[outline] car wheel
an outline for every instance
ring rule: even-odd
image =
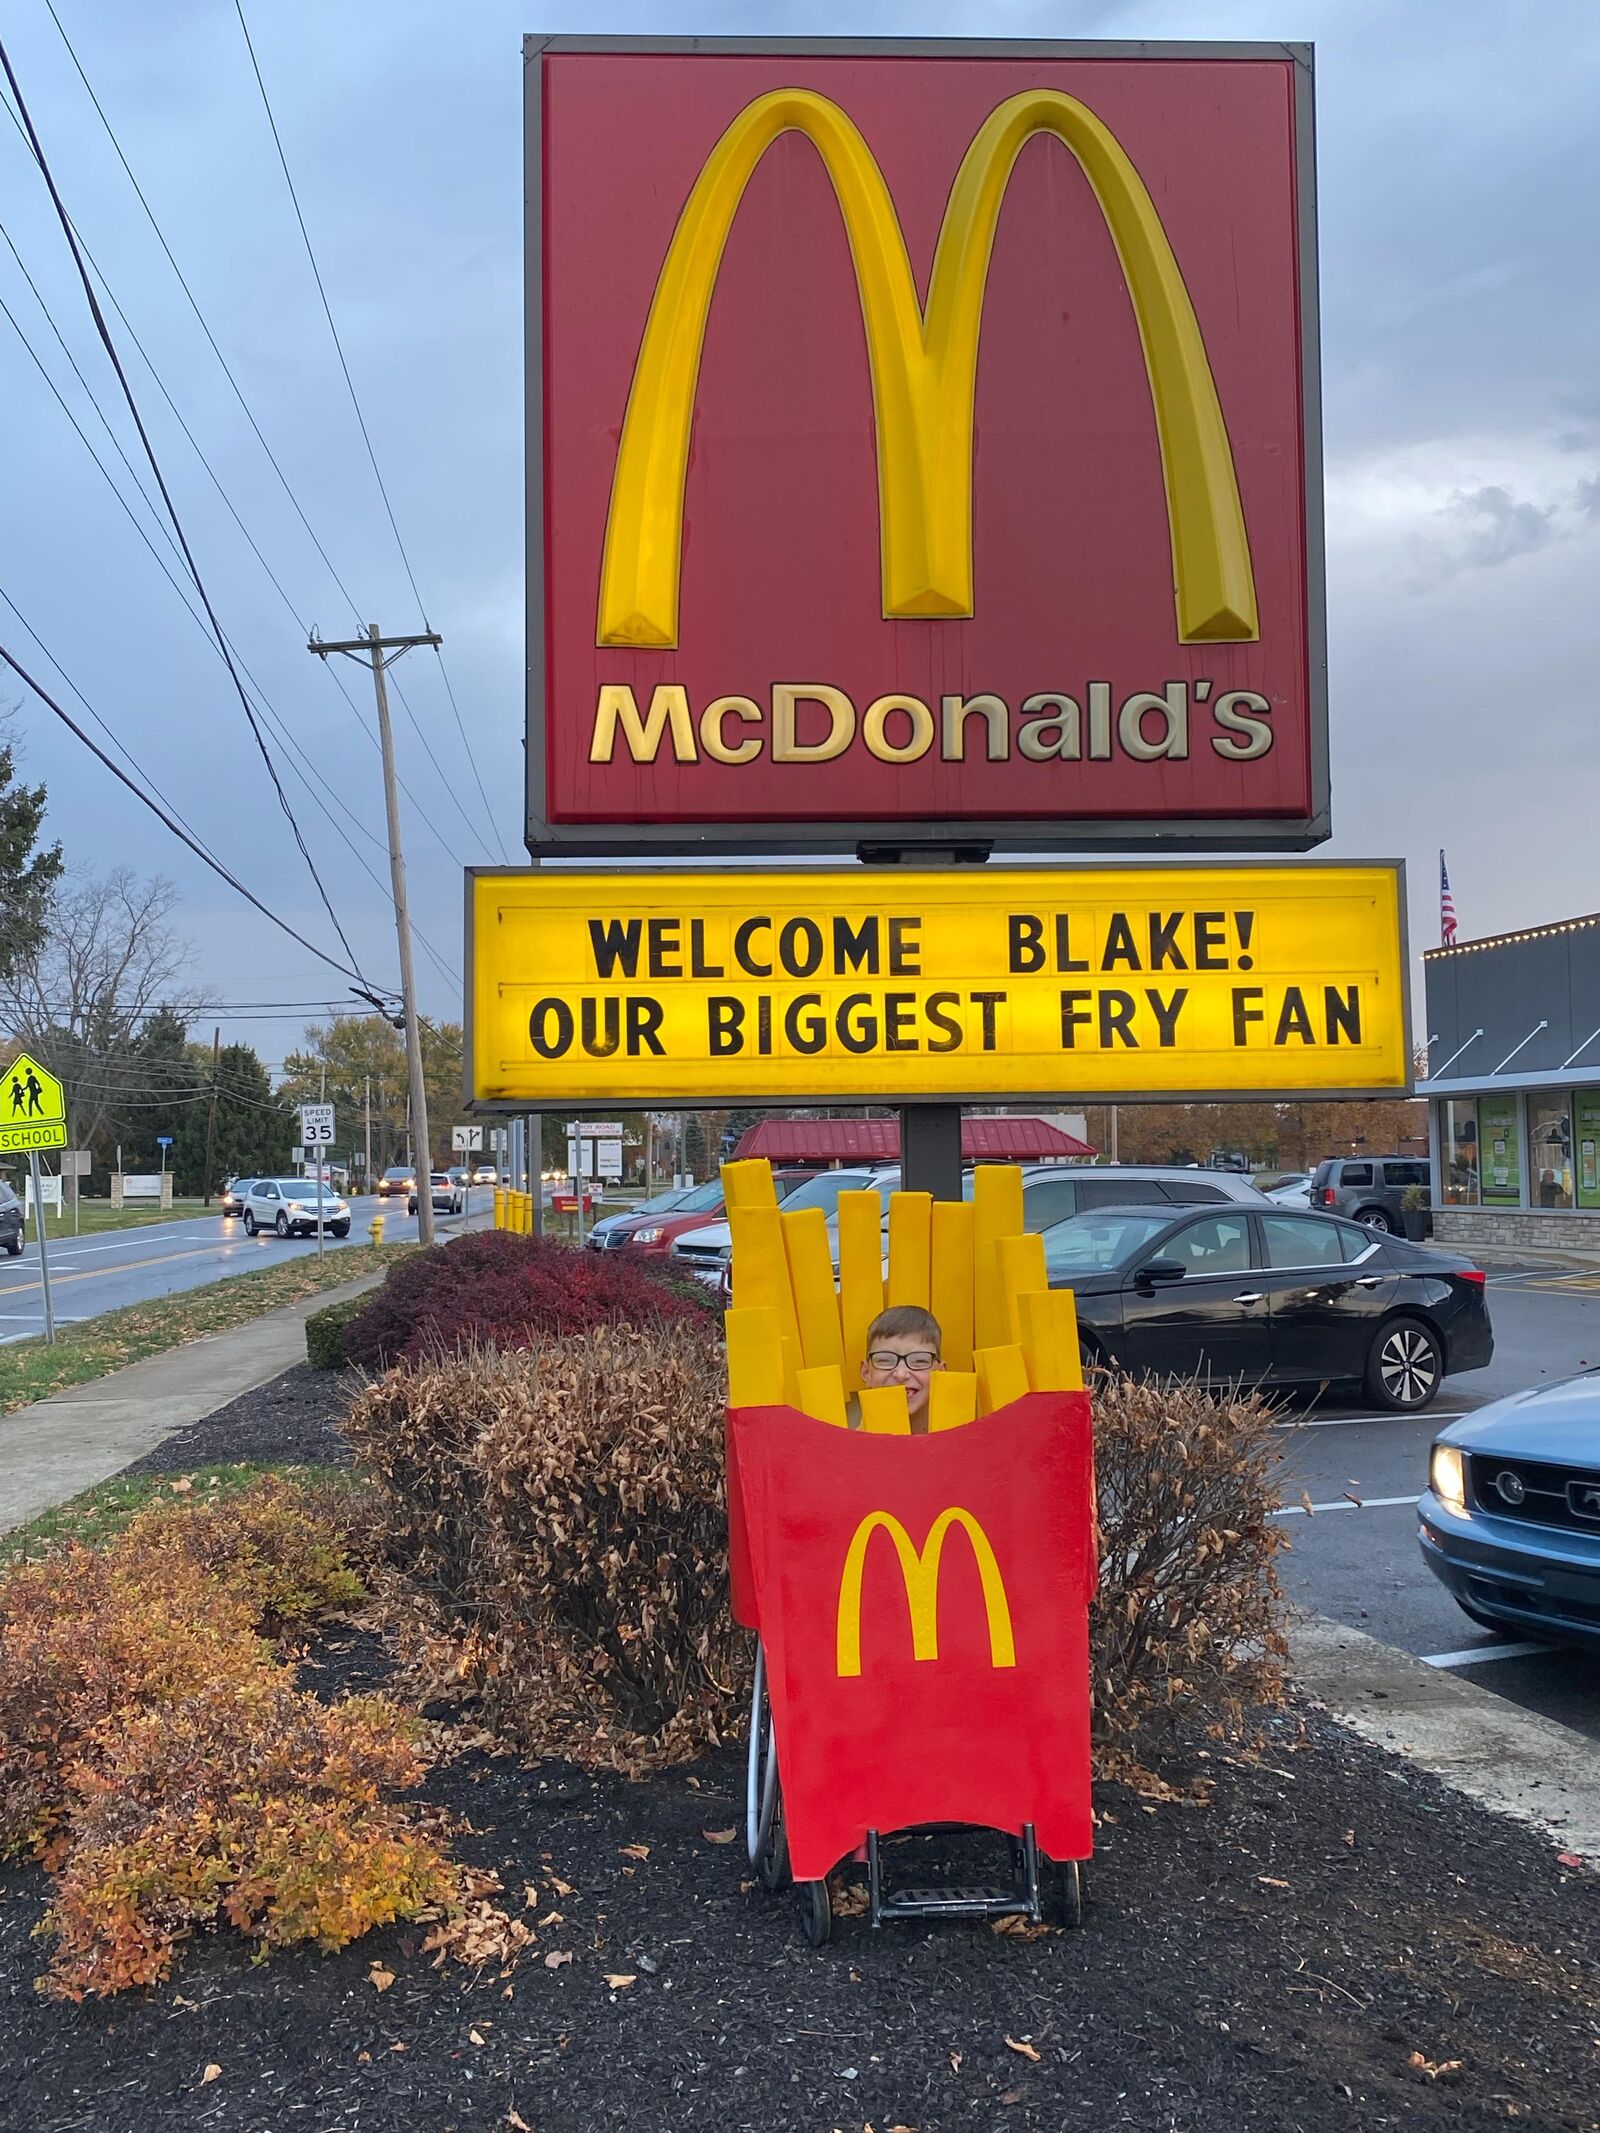
[[[11,1257],[20,1256],[23,1250],[23,1240],[20,1234],[8,1240],[6,1250]]]
[[[1434,1400],[1444,1376],[1442,1348],[1435,1334],[1425,1323],[1413,1318],[1397,1318],[1383,1327],[1372,1345],[1366,1372],[1366,1390],[1375,1405],[1392,1412],[1419,1412]]]
[[[246,1235],[253,1238],[257,1234],[258,1224],[253,1212],[247,1209],[243,1216],[243,1225]]]
[[[1354,1218],[1357,1222],[1376,1231],[1388,1234],[1396,1234],[1396,1224],[1385,1209],[1376,1206],[1360,1209]]]
[[[416,1216],[418,1212],[418,1204],[417,1199],[413,1198],[408,1201],[407,1207],[407,1211],[410,1216]]]
[[[275,1227],[277,1235],[281,1238],[287,1238],[290,1234],[290,1226],[285,1212],[280,1211],[276,1218]]]
[[[337,1239],[344,1239],[350,1234],[350,1224],[346,1222],[341,1224],[330,1224],[331,1234]]]

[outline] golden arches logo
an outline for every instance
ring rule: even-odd
[[[1014,1634],[1004,1582],[992,1547],[979,1521],[963,1507],[949,1507],[936,1516],[920,1551],[914,1545],[900,1519],[882,1510],[864,1516],[852,1537],[841,1576],[836,1631],[836,1671],[841,1678],[861,1675],[861,1597],[866,1558],[873,1535],[882,1530],[894,1545],[907,1595],[915,1660],[938,1658],[938,1588],[943,1545],[950,1528],[958,1525],[968,1537],[977,1565],[985,1607],[992,1666],[1006,1669],[1016,1665]]]
[[[708,311],[733,218],[761,156],[784,132],[801,132],[815,145],[833,185],[852,250],[869,352],[876,424],[883,609],[886,617],[964,617],[973,614],[972,507],[974,392],[985,285],[998,216],[1018,154],[1037,133],[1060,139],[1084,172],[1115,244],[1141,336],[1165,480],[1179,640],[1186,642],[1253,641],[1260,635],[1253,570],[1228,433],[1197,318],[1159,215],[1138,172],[1110,130],[1080,101],[1057,90],[1028,90],[1001,102],[979,129],[961,161],[943,218],[924,312],[892,199],[875,157],[849,116],[825,95],[783,88],[754,99],[729,125],[704,165],[680,216],[657,283],[638,357],[615,466],[601,575],[598,645],[669,649],[678,641],[683,502],[695,398]]]

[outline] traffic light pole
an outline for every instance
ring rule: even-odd
[[[308,648],[321,658],[335,652],[369,664],[373,676],[383,768],[386,813],[408,1064],[413,1152],[417,1181],[419,1236],[424,1247],[435,1241],[431,1187],[431,1156],[420,1026],[417,1013],[411,935],[399,814],[392,734],[384,675],[386,666],[413,646],[441,644],[437,632],[384,639],[374,622],[361,639],[334,643],[313,637]]]

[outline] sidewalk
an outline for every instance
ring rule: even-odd
[[[318,1294],[238,1328],[157,1355],[24,1408],[0,1423],[0,1532],[8,1531],[120,1471],[175,1431],[201,1419],[305,1359],[304,1321],[311,1313],[377,1286],[384,1276],[380,1272]]]

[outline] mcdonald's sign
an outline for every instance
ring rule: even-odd
[[[969,1510],[949,1506],[936,1516],[921,1549],[916,1548],[898,1517],[878,1509],[863,1518],[852,1535],[840,1580],[836,1635],[836,1671],[840,1678],[858,1676],[862,1670],[862,1587],[868,1549],[875,1533],[882,1531],[894,1547],[909,1609],[913,1657],[919,1660],[937,1659],[939,1574],[944,1544],[950,1529],[958,1527],[969,1541],[980,1579],[992,1665],[998,1668],[1016,1665],[1016,1650],[1009,1604],[1001,1571],[987,1533]]]
[[[951,842],[1302,849],[1328,833],[1309,51],[1285,46],[650,44],[559,38],[528,42],[529,846],[842,849]]]

